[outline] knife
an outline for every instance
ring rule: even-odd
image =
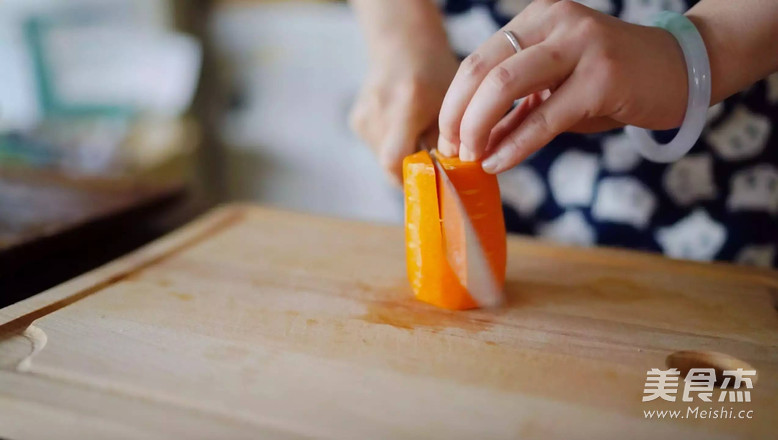
[[[501,304],[504,297],[493,274],[480,239],[465,208],[460,196],[457,190],[437,156],[438,152],[430,148],[425,142],[421,141],[421,148],[429,153],[436,170],[436,174],[440,181],[438,198],[441,229],[446,258],[462,286],[466,288],[473,299],[480,307],[489,307]],[[464,247],[456,244],[464,242]]]

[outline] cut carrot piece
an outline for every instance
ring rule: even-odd
[[[480,306],[458,280],[465,277],[463,272],[467,259],[463,233],[449,234],[445,244],[441,224],[442,219],[454,225],[453,231],[458,231],[464,219],[450,218],[441,218],[440,207],[441,181],[437,178],[435,166],[428,152],[421,151],[405,158],[403,165],[405,204],[406,253],[408,275],[413,291],[418,299],[447,309],[468,309]],[[500,289],[504,285],[506,257],[506,236],[499,191],[496,176],[485,173],[478,162],[462,162],[455,158],[437,157],[457,191],[468,216],[484,250],[486,258]],[[453,246],[457,256],[455,267],[447,260],[446,245]],[[444,215],[461,215],[444,211]]]
[[[498,181],[496,176],[484,172],[480,162],[463,162],[456,158],[447,158],[438,156],[440,162],[455,187],[470,220],[483,248],[490,268],[500,290],[504,287],[506,267],[507,251],[506,232]],[[445,217],[441,220],[446,221]]]

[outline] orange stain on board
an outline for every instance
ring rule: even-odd
[[[460,330],[465,330],[469,333],[476,334],[489,329],[493,327],[494,323],[487,319],[477,319],[467,314],[453,313],[449,311],[434,308],[410,301],[406,303],[368,303],[367,313],[358,317],[363,321],[372,324],[386,325],[405,330],[425,330],[433,333],[437,333],[447,328],[454,328]]]
[[[183,301],[190,301],[194,298],[192,294],[176,292],[170,292],[171,295]]]

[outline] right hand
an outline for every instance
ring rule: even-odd
[[[414,41],[411,34],[403,41],[387,41],[381,48],[373,48],[368,76],[352,108],[349,120],[352,130],[376,152],[380,163],[392,182],[399,185],[402,181],[402,160],[408,155],[413,153],[422,139],[431,147],[437,143],[437,120],[442,101],[459,65],[458,60],[446,42],[435,44],[420,44],[418,40]]]

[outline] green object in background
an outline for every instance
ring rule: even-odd
[[[39,103],[44,114],[48,117],[97,117],[130,118],[135,114],[135,109],[129,107],[94,104],[80,104],[76,105],[63,102],[57,94],[52,78],[53,74],[47,61],[43,38],[46,32],[57,24],[53,23],[53,19],[32,18],[26,22],[24,27],[26,40],[30,50],[33,60],[37,86]]]
[[[50,148],[45,145],[32,141],[15,134],[7,134],[0,137],[0,165],[9,164],[31,165],[38,167],[50,166],[59,163],[61,154],[57,154],[56,150]]]

